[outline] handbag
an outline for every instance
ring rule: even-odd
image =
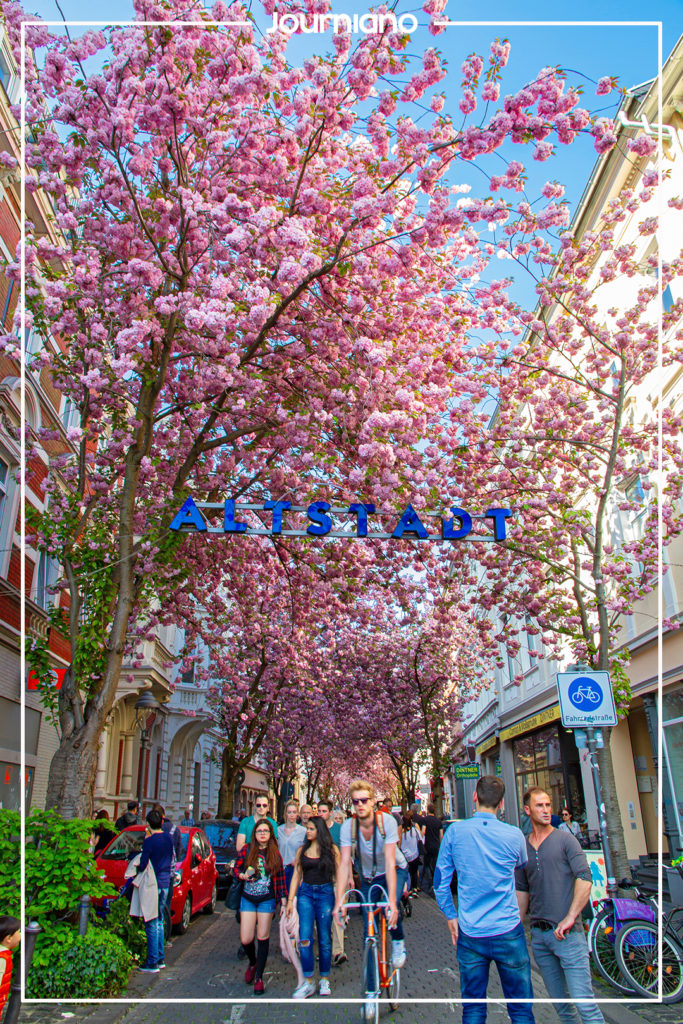
[[[238,911],[240,908],[241,899],[243,890],[243,881],[233,878],[233,879],[225,897],[225,905],[227,909]]]

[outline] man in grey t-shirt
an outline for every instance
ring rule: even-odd
[[[392,965],[395,970],[402,967],[406,960],[406,954],[403,927],[399,916],[398,903],[408,878],[407,863],[398,846],[398,831],[396,822],[391,815],[375,813],[375,795],[372,783],[358,778],[349,786],[349,797],[354,809],[354,817],[342,823],[340,838],[341,862],[337,872],[335,905],[333,912],[334,919],[341,925],[342,899],[353,864],[360,877],[360,891],[365,905],[384,902],[382,890],[386,891],[388,902],[388,923],[392,940]],[[371,965],[367,979],[369,986],[365,1008],[367,1019],[374,1019],[376,1008],[374,994],[374,972]],[[368,908],[364,905],[363,912],[366,937],[368,921]]]
[[[562,1024],[576,1024],[575,1009],[584,1024],[604,1024],[604,1018],[596,1002],[571,1004],[557,1000],[593,998],[588,949],[581,921],[581,912],[591,894],[591,874],[584,851],[574,836],[551,826],[552,807],[549,795],[537,786],[523,795],[524,811],[531,823],[531,831],[526,840],[528,858],[526,866],[516,869],[517,897],[522,918],[529,909],[533,955]]]

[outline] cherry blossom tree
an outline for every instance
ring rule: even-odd
[[[546,159],[552,138],[567,144],[592,123],[562,71],[547,68],[495,110],[509,45],[495,41],[488,55],[466,61],[457,125],[434,97],[429,118],[417,103],[444,78],[443,58],[430,47],[413,66],[407,55],[408,37],[386,30],[359,39],[337,32],[333,52],[290,67],[284,31],[259,37],[242,5],[216,3],[212,10],[178,0],[135,0],[137,25],[71,37],[27,26],[27,191],[45,190],[54,204],[60,244],[28,233],[25,255],[29,319],[48,341],[37,361],[79,413],[69,435],[77,453],[50,457],[49,511],[31,522],[33,544],[57,557],[64,570],[60,605],[72,659],[59,695],[60,744],[50,769],[47,803],[68,815],[90,813],[99,738],[116,696],[123,659],[157,621],[171,621],[173,589],[194,570],[183,541],[167,529],[183,500],[272,495],[303,499],[314,488],[353,502],[361,489],[385,509],[396,495],[409,496],[417,509],[459,485],[443,487],[443,462],[434,458],[462,441],[460,404],[480,401],[486,394],[470,372],[473,333],[510,320],[504,293],[485,303],[468,299],[466,287],[495,256],[496,246],[481,245],[475,227],[507,220],[511,205],[501,197],[466,198],[450,177],[457,162],[483,159],[508,143],[533,144],[535,158]],[[6,1],[1,6],[17,60],[23,9]],[[563,215],[551,200],[538,212],[545,232]],[[516,189],[523,169],[510,162],[497,187]],[[153,22],[174,19],[193,22],[175,31]],[[16,353],[16,334],[3,337],[5,351]],[[44,669],[44,651],[29,651],[38,670]],[[247,23],[234,28],[210,23],[229,20]]]
[[[563,232],[558,251],[528,265],[536,271],[539,305],[534,313],[518,310],[525,337],[491,356],[489,368],[499,407],[490,427],[480,433],[469,462],[472,485],[480,494],[488,492],[515,511],[506,541],[492,549],[478,548],[478,564],[486,569],[483,589],[471,574],[473,601],[499,615],[499,638],[514,655],[519,648],[519,629],[542,638],[542,653],[610,672],[618,709],[623,713],[629,705],[628,648],[623,635],[623,617],[658,586],[658,515],[662,516],[665,546],[683,527],[680,502],[683,462],[680,444],[681,419],[666,401],[661,410],[661,446],[656,412],[646,395],[657,388],[660,285],[656,277],[659,259],[654,240],[658,220],[647,209],[659,176],[653,168],[644,171],[640,193],[628,188],[609,201],[597,226],[580,234]],[[608,741],[598,756],[617,877],[628,874],[628,862]],[[680,300],[662,311],[662,372],[681,359],[681,316],[683,304]],[[661,285],[664,290],[683,270],[683,254],[663,261]],[[513,258],[527,260],[528,250],[511,225],[508,246]],[[651,154],[655,143],[641,135],[630,147],[637,156]],[[669,216],[679,216],[680,201],[671,200]],[[559,194],[558,187],[549,183],[548,192]],[[537,219],[529,208],[523,218]]]

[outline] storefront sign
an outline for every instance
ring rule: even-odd
[[[501,731],[500,736],[500,741],[508,740],[539,728],[547,724],[560,718],[560,709],[559,705],[555,705],[537,714],[524,719]]]
[[[239,534],[246,536],[270,536],[274,535],[312,537],[429,540],[446,541],[451,540],[492,541],[497,542],[506,540],[506,519],[514,514],[508,508],[489,508],[482,514],[472,514],[458,507],[451,507],[451,518],[444,518],[434,513],[417,513],[411,504],[397,517],[392,532],[368,530],[368,517],[377,514],[373,503],[352,503],[345,507],[334,507],[323,501],[316,501],[306,506],[295,506],[287,501],[266,501],[261,504],[239,503],[229,498],[223,503],[197,502],[188,497],[169,525],[170,530],[206,533]],[[290,529],[282,526],[285,513],[305,513],[310,523],[306,529]],[[269,525],[251,526],[244,519],[244,513],[268,513]],[[473,531],[474,520],[491,520],[493,535],[486,535]],[[209,526],[202,512],[222,510],[222,526]],[[440,533],[430,533],[421,519],[439,519]],[[331,515],[346,520],[344,529],[335,528]]]
[[[51,669],[50,672],[54,685],[57,690],[61,689],[67,669]],[[39,678],[33,670],[28,673],[27,686],[27,691],[33,691],[39,690],[40,686]]]
[[[480,775],[480,764],[472,764],[462,765],[454,765],[454,777],[457,779],[479,779]]]
[[[477,758],[483,753],[495,747],[498,742],[498,737],[494,734],[480,744],[476,746],[476,752]]]

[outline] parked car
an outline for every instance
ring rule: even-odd
[[[207,837],[215,854],[218,877],[218,893],[221,898],[225,896],[232,882],[232,863],[236,856],[236,840],[239,824],[236,820],[224,819],[202,820],[201,826]]]
[[[171,921],[175,930],[181,934],[187,930],[192,914],[202,910],[206,913],[213,913],[217,899],[218,879],[214,853],[202,828],[178,826],[181,836],[181,859],[175,866],[172,873]],[[104,849],[96,860],[97,867],[103,870],[106,879],[119,889],[123,885],[125,871],[130,857],[141,850],[145,829],[143,825],[133,825],[125,829]]]

